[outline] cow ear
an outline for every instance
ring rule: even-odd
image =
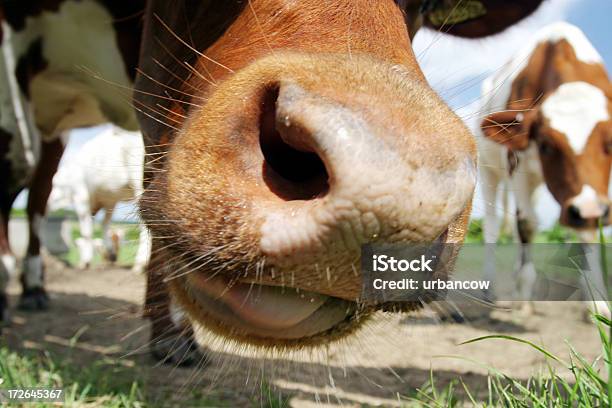
[[[529,146],[530,132],[530,128],[535,115],[531,113],[527,113],[511,111],[503,111],[488,115],[481,123],[481,129],[485,137],[490,140],[503,145],[512,150],[524,150]]]
[[[498,33],[528,16],[536,10],[543,0],[515,0],[511,1],[503,0],[424,0],[421,10],[424,16],[424,26],[460,37],[473,38],[484,37]]]

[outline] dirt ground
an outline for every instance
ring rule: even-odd
[[[584,305],[577,303],[541,303],[537,305],[538,314],[528,317],[515,310],[493,310],[489,317],[473,319],[466,324],[442,323],[427,312],[417,316],[381,315],[352,339],[320,350],[288,354],[265,353],[233,347],[204,333],[201,337],[209,349],[210,363],[205,367],[188,369],[160,366],[146,354],[148,323],[139,317],[144,291],[144,277],[125,269],[97,269],[85,271],[66,268],[56,264],[49,267],[47,280],[52,300],[52,309],[45,313],[26,313],[14,310],[12,326],[4,332],[8,346],[15,350],[31,349],[50,350],[54,355],[69,356],[74,363],[86,366],[105,359],[133,370],[146,383],[145,391],[160,399],[180,400],[195,395],[210,395],[212,401],[219,401],[228,406],[252,406],[264,390],[270,389],[288,398],[292,406],[301,407],[336,405],[351,406],[383,406],[398,405],[397,394],[414,395],[416,389],[428,381],[432,369],[434,379],[440,387],[459,377],[479,396],[486,392],[486,366],[494,367],[512,376],[524,379],[542,369],[543,357],[527,346],[502,340],[490,340],[464,346],[458,343],[480,336],[497,333],[519,336],[546,346],[549,350],[564,358],[569,355],[566,340],[589,359],[594,359],[601,351],[596,331],[584,318]],[[14,283],[10,289],[12,305],[17,302],[18,286]]]

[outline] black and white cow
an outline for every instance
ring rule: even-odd
[[[135,68],[139,48],[141,27],[138,22],[145,3],[137,1],[100,3],[95,1],[79,1],[8,1],[1,5],[3,52],[0,62],[5,86],[0,89],[0,165],[6,170],[0,182],[1,231],[0,248],[3,266],[0,270],[0,293],[4,292],[8,274],[14,273],[15,263],[6,239],[8,218],[13,201],[22,188],[27,185],[30,189],[27,207],[30,237],[21,277],[23,288],[20,306],[25,309],[46,309],[48,301],[44,288],[44,266],[40,256],[40,225],[45,213],[47,199],[52,187],[52,180],[64,148],[67,132],[73,128],[95,125],[111,121],[124,128],[138,130],[138,122],[130,101],[130,90],[136,73]],[[104,81],[97,77],[96,73],[103,73]]]

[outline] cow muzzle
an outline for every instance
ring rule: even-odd
[[[260,245],[262,253],[269,259],[282,263],[292,257],[291,262],[307,262],[318,254],[332,251],[358,251],[362,244],[381,240],[387,242],[430,242],[446,230],[465,208],[471,197],[475,181],[475,162],[469,155],[455,158],[455,162],[442,170],[435,161],[436,152],[434,147],[428,154],[432,158],[422,157],[418,160],[402,156],[400,147],[396,146],[402,135],[380,134],[359,112],[310,92],[293,83],[281,83],[278,91],[271,91],[263,108],[260,132],[260,146],[264,156],[263,177],[267,188],[280,199],[258,203],[256,210],[262,219]],[[390,128],[382,131],[393,132]]]
[[[599,195],[590,185],[584,185],[579,194],[571,198],[562,206],[561,219],[561,223],[567,226],[577,229],[594,229],[598,228],[600,224],[604,226],[608,225],[610,221],[610,203],[606,196]]]
[[[145,217],[173,219],[168,228],[156,232],[158,236],[177,237],[167,243],[177,258],[187,258],[175,268],[181,277],[171,281],[174,292],[195,319],[241,341],[292,345],[322,342],[349,332],[368,314],[361,302],[360,252],[362,245],[372,243],[397,243],[462,242],[476,179],[476,158],[474,141],[468,131],[421,80],[412,80],[406,70],[366,58],[276,56],[239,71],[213,91],[202,109],[191,114],[190,121],[175,140],[168,157],[168,169],[159,176],[163,183],[150,189],[166,196],[146,199]]]

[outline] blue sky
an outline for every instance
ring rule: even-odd
[[[484,40],[464,40],[441,36],[436,33],[423,31],[418,33],[414,43],[415,52],[424,71],[434,89],[472,126],[477,117],[472,113],[477,110],[481,81],[506,62],[521,46],[528,37],[544,25],[561,20],[569,21],[582,29],[605,60],[607,67],[612,67],[612,28],[609,21],[612,16],[612,0],[548,0],[534,16],[517,26],[509,29],[504,33]],[[545,188],[538,192],[538,212],[542,225],[547,226],[553,224],[558,215],[558,207]],[[74,154],[82,144],[96,134],[99,128],[73,131],[67,152],[68,155]],[[116,213],[116,219],[123,219],[134,213],[132,206],[124,205]],[[474,208],[474,216],[478,217],[482,216],[482,207],[478,190]],[[23,206],[25,201],[22,196],[16,205]]]

